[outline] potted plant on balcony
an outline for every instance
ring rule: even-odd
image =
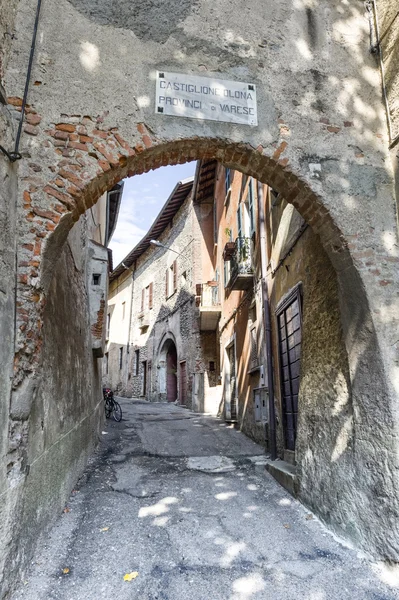
[[[235,251],[235,242],[231,240],[232,236],[232,231],[230,228],[226,228],[224,231],[228,240],[225,245],[223,253],[223,258],[225,261],[230,260],[233,255]]]

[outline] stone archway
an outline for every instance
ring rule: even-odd
[[[158,366],[159,372],[158,376],[159,384],[159,392],[162,398],[165,397],[167,402],[175,402],[178,397],[177,365],[178,363],[177,354],[177,350],[175,342],[169,335],[162,343],[158,358]]]
[[[202,158],[213,158],[230,167],[252,176],[276,189],[293,205],[317,233],[337,273],[341,292],[342,323],[351,372],[352,393],[359,424],[365,431],[355,451],[353,468],[359,472],[368,468],[370,475],[368,481],[358,481],[356,495],[361,498],[362,512],[356,516],[356,532],[349,535],[358,537],[361,543],[365,540],[384,555],[396,546],[394,532],[388,546],[378,535],[378,527],[370,531],[369,524],[379,503],[370,490],[383,487],[392,498],[397,498],[394,468],[387,467],[386,475],[381,476],[379,466],[381,449],[395,465],[396,438],[391,435],[395,428],[394,403],[389,373],[385,370],[386,346],[383,342],[384,329],[376,311],[370,307],[377,302],[376,291],[384,290],[385,280],[381,280],[377,287],[370,282],[370,267],[378,258],[373,249],[358,252],[356,237],[345,236],[329,212],[322,188],[317,195],[318,182],[313,185],[282,156],[288,147],[284,140],[272,153],[261,144],[233,143],[227,139],[205,138],[174,139],[165,142],[150,132],[142,122],[137,125],[137,134],[129,144],[114,128],[107,128],[86,116],[77,122],[75,118],[64,119],[43,133],[51,158],[48,167],[51,175],[45,182],[35,178],[33,165],[24,166],[29,175],[23,179],[26,188],[23,193],[25,218],[21,228],[21,249],[18,278],[18,349],[15,360],[15,376],[11,418],[31,383],[40,360],[41,336],[41,316],[55,265],[69,231],[81,214],[95,203],[101,194],[123,178],[164,166]],[[337,501],[336,514],[331,516],[331,523],[342,530],[342,518],[349,519],[358,511],[349,489],[344,501]],[[376,371],[371,375],[367,368],[372,360]],[[396,509],[393,502],[391,508],[392,519]]]
[[[198,158],[213,158],[271,185],[293,204],[317,233],[337,273],[340,291],[341,318],[349,364],[354,411],[355,442],[350,461],[340,473],[329,523],[378,556],[398,561],[399,551],[397,515],[399,511],[398,456],[398,273],[399,258],[393,184],[379,69],[370,47],[370,33],[362,3],[259,1],[210,3],[205,0],[171,0],[155,3],[150,12],[139,1],[133,15],[129,3],[114,1],[112,9],[78,0],[47,0],[43,5],[21,145],[22,160],[8,171],[18,182],[17,316],[15,326],[14,390],[2,414],[10,408],[10,421],[3,420],[4,480],[10,491],[8,532],[5,542],[12,566],[29,558],[29,542],[40,528],[37,512],[27,510],[36,492],[42,501],[45,467],[41,473],[38,460],[29,473],[28,438],[35,441],[36,457],[42,452],[43,427],[30,428],[42,358],[44,305],[57,309],[48,297],[55,266],[74,221],[118,180],[158,167]],[[257,127],[165,117],[153,110],[155,69],[255,83],[259,94]],[[9,98],[8,113],[19,118],[37,1],[13,2],[17,7],[15,23],[6,28],[12,48],[4,81]],[[72,428],[73,440],[88,439],[93,431],[87,424],[82,430]],[[23,534],[22,553],[9,544],[23,527],[30,531]],[[66,498],[70,488],[63,480],[58,498]],[[2,142],[11,149],[11,125]],[[85,457],[76,456],[74,462],[83,467]],[[332,471],[324,476],[335,482]],[[26,513],[15,506],[25,505]]]

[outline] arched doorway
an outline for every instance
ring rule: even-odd
[[[166,385],[167,401],[172,402],[176,401],[178,393],[177,384],[177,352],[176,347],[172,339],[168,345],[166,357]]]
[[[159,353],[158,364],[158,390],[161,401],[174,402],[178,399],[178,389],[177,372],[178,356],[176,344],[170,333],[166,340],[161,344]]]
[[[382,331],[373,329],[377,322],[370,310],[369,301],[373,306],[385,281],[377,289],[369,281],[370,252],[356,255],[368,261],[367,270],[361,261],[353,257],[353,241],[349,244],[331,210],[326,208],[326,192],[315,193],[314,184],[298,174],[298,169],[280,160],[278,152],[269,153],[263,147],[211,138],[183,139],[161,142],[142,125],[137,130],[142,133],[142,142],[132,147],[113,130],[100,130],[100,142],[97,138],[99,130],[93,129],[91,147],[107,151],[109,162],[102,159],[93,151],[81,160],[84,170],[66,158],[51,165],[52,174],[44,186],[38,186],[24,195],[28,221],[34,220],[36,228],[31,227],[21,234],[25,261],[20,262],[17,295],[21,305],[17,313],[17,324],[20,338],[15,363],[15,388],[37,368],[42,343],[41,318],[56,265],[69,231],[82,213],[91,208],[103,193],[125,177],[135,175],[165,165],[171,165],[190,160],[214,158],[226,167],[235,169],[271,186],[284,197],[288,204],[292,204],[317,234],[337,274],[339,285],[343,335],[350,365],[352,397],[359,415],[370,414],[370,407],[367,403],[372,388],[374,393],[373,409],[378,427],[367,427],[367,436],[375,442],[377,438],[388,454],[392,453],[394,441],[388,434],[392,427],[390,397],[384,370],[382,366],[383,348],[378,344]],[[167,391],[168,336],[158,362],[160,401],[174,401],[177,397],[177,378],[172,365],[178,362],[170,352],[170,396]],[[363,449],[359,445],[350,460],[351,467],[358,469],[367,462],[368,467],[379,460],[377,455],[369,452],[369,447],[366,443]],[[344,509],[342,497],[328,514],[332,524],[342,523],[342,513],[351,516],[354,506],[349,496]],[[361,531],[362,542],[381,548],[378,527],[369,530],[370,517],[364,517],[367,524]],[[42,214],[41,204],[53,208],[48,213],[53,221],[43,232],[44,222],[35,217]],[[365,497],[369,497],[368,481],[358,485]],[[375,466],[372,470],[377,485],[381,485],[379,469]],[[371,361],[375,367],[371,384],[368,366]],[[26,271],[29,260],[35,265],[33,275]],[[81,187],[74,187],[67,183],[72,177]],[[13,403],[17,403],[19,392],[16,388]],[[374,502],[369,502],[370,514],[374,512]],[[41,236],[38,242],[33,238],[37,230]],[[342,430],[340,439],[346,439],[346,429]],[[62,193],[56,186],[63,184]],[[335,459],[334,467],[341,464]],[[301,497],[310,504],[309,498]],[[40,259],[34,260],[36,252]],[[377,375],[381,375],[378,386]]]

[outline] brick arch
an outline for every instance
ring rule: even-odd
[[[356,232],[347,240],[327,208],[328,198],[320,181],[310,185],[300,167],[293,168],[287,155],[292,157],[284,140],[266,148],[262,144],[233,142],[229,139],[196,137],[168,139],[157,138],[143,123],[138,124],[129,144],[115,128],[105,128],[98,119],[67,117],[63,121],[42,132],[38,140],[40,164],[24,160],[20,168],[24,217],[20,221],[17,297],[17,348],[15,359],[14,388],[11,403],[11,418],[20,419],[15,409],[30,394],[24,415],[29,415],[35,383],[41,376],[42,317],[55,264],[70,230],[79,217],[99,199],[102,194],[123,178],[161,167],[198,159],[216,159],[227,166],[241,171],[275,188],[295,207],[318,235],[337,273],[340,292],[342,328],[349,361],[353,400],[363,433],[354,450],[354,464],[359,471],[370,470],[370,485],[360,486],[365,508],[361,526],[363,536],[379,555],[397,559],[399,551],[394,524],[388,541],[382,541],[377,527],[369,532],[369,520],[376,510],[369,489],[384,489],[388,497],[395,498],[399,484],[393,471],[388,468],[386,480],[380,477],[379,465],[380,449],[395,465],[396,439],[392,434],[396,427],[395,404],[397,395],[392,386],[392,376],[385,367],[390,356],[384,347],[385,331],[381,325],[373,296],[390,282],[377,273],[378,283],[370,282],[369,265],[373,263],[374,251],[370,249],[356,251]],[[398,505],[394,501],[385,522],[395,523]]]
[[[261,144],[255,147],[245,143],[233,143],[223,139],[193,138],[164,141],[157,139],[142,123],[137,126],[138,140],[133,147],[113,128],[102,127],[88,116],[77,122],[62,122],[47,130],[43,146],[50,149],[47,181],[42,175],[46,168],[29,162],[22,180],[27,183],[23,193],[23,207],[25,215],[21,229],[22,241],[19,254],[17,293],[17,351],[15,359],[15,385],[20,384],[26,375],[35,370],[40,358],[41,336],[41,317],[54,267],[70,229],[84,212],[96,203],[100,196],[124,178],[144,173],[162,166],[174,165],[192,160],[214,158],[227,166],[238,170],[272,186],[290,202],[320,236],[328,254],[333,255],[336,268],[347,266],[350,259],[346,244],[327,209],[301,176],[290,170],[287,158],[282,158],[286,145],[284,141],[269,156]]]

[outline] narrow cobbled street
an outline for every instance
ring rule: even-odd
[[[399,597],[381,581],[371,564],[337,542],[315,517],[281,488],[265,470],[262,448],[220,420],[196,414],[173,405],[121,400],[124,416],[122,423],[108,422],[99,448],[60,518],[39,544],[30,572],[26,572],[14,600],[128,600],[226,600],[324,600],[333,599],[386,600]]]

